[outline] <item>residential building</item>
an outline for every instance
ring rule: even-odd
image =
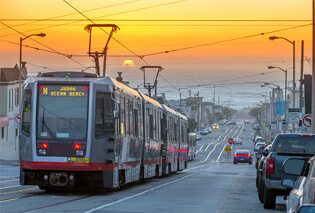
[[[19,130],[15,128],[15,117],[19,112],[20,97],[19,84],[19,69],[17,65],[13,68],[0,68],[0,130],[0,159],[9,160],[19,160]],[[26,76],[26,69],[24,66],[22,69],[22,75],[21,79],[24,80]]]

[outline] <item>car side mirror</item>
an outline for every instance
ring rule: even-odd
[[[263,156],[262,155],[261,153],[257,153],[256,156],[257,159],[259,159]]]
[[[281,181],[281,185],[290,189],[294,188],[294,180],[290,179],[282,179]]]
[[[268,149],[266,149],[263,151],[263,155],[267,157],[268,155]]]

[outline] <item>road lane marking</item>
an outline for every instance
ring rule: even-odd
[[[12,191],[8,192],[6,192],[0,193],[0,195],[4,195],[11,194],[18,192],[27,191],[35,189],[38,189],[38,187],[34,187],[26,189]]]
[[[14,186],[9,186],[0,188],[0,190],[9,188],[20,187],[22,185],[12,185]]]
[[[196,153],[197,155],[199,151],[200,152],[204,146],[203,144],[198,151]]]
[[[10,180],[0,181],[0,183],[8,182],[17,181],[20,179],[14,179]]]
[[[193,175],[193,174],[189,175],[188,175],[176,180],[160,185],[144,191],[140,193],[124,198],[111,203],[106,204],[89,210],[87,211],[85,211],[85,213],[89,213],[94,212],[107,207],[117,204],[122,202],[139,196],[155,190],[170,184],[177,182]]]
[[[221,152],[220,153],[220,154],[217,159],[216,162],[218,162],[221,156],[225,150],[225,148],[227,144],[225,144]],[[240,131],[237,137],[238,138],[242,132],[241,130],[243,129],[241,127],[240,130],[238,131]],[[236,149],[236,151],[238,147],[237,145]],[[238,132],[234,133],[237,134],[237,133]]]
[[[2,203],[12,201],[19,199],[20,198],[14,198],[12,199],[0,201],[0,203]]]

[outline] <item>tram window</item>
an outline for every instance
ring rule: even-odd
[[[129,100],[127,99],[125,99],[125,125],[126,135],[129,135],[129,122],[130,124],[129,115]]]
[[[95,136],[96,138],[101,137],[114,132],[114,119],[113,115],[114,103],[111,98],[111,94],[106,93],[97,93],[96,96],[95,120]]]
[[[125,106],[125,99],[123,98],[121,98],[120,109],[120,132],[122,137],[125,133],[125,112],[124,108],[125,110],[124,104]]]
[[[134,130],[134,136],[138,137],[139,136],[138,123],[138,110],[136,109],[134,109],[134,114],[133,112],[134,118],[133,122]]]
[[[138,121],[139,135],[140,137],[143,136],[143,124],[142,126],[143,121],[142,116],[143,116],[142,111],[142,105],[140,104],[138,104]]]
[[[30,127],[32,106],[31,104],[32,96],[32,90],[30,89],[26,89],[24,93],[23,113],[22,120],[22,132],[27,133],[25,134],[30,135]]]

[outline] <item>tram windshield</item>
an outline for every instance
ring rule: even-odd
[[[38,85],[38,103],[37,126],[37,138],[44,139],[85,139],[87,131],[88,98],[88,86],[68,85]]]

